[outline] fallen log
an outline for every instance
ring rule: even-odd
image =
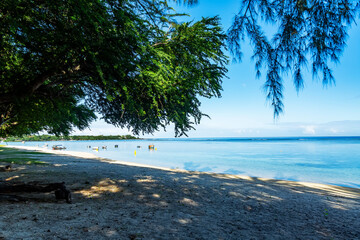
[[[6,172],[14,170],[13,169],[11,165],[7,165],[4,167],[0,167],[0,171],[2,172]]]
[[[41,184],[36,183],[30,184],[23,184],[25,183],[18,184],[0,183],[0,194],[3,193],[12,193],[19,192],[17,193],[26,192],[28,193],[33,192],[50,192],[54,191],[55,193],[55,198],[58,199],[62,199],[66,200],[67,203],[72,203],[72,200],[71,193],[66,187],[64,182],[60,182],[62,183]],[[13,195],[9,195],[7,196],[11,196]]]
[[[12,202],[24,202],[28,201],[28,198],[20,197],[22,196],[12,195],[8,195],[0,194],[0,200],[4,200]]]

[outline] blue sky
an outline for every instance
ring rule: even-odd
[[[353,26],[349,33],[347,45],[338,65],[333,66],[333,71],[336,81],[336,86],[323,87],[320,80],[313,79],[311,73],[304,74],[305,88],[298,94],[293,86],[291,75],[284,77],[284,103],[285,107],[284,112],[276,122],[274,122],[272,109],[266,101],[262,87],[265,81],[264,76],[259,79],[255,77],[254,63],[250,59],[252,52],[248,42],[244,42],[243,48],[244,54],[242,62],[229,64],[228,79],[224,79],[222,97],[211,99],[201,99],[202,104],[201,108],[203,112],[209,115],[211,119],[204,118],[200,125],[195,126],[196,130],[188,133],[189,137],[260,137],[293,136],[360,136],[360,26]],[[202,17],[220,15],[224,29],[228,29],[235,14],[240,8],[237,0],[200,0],[200,4],[191,8],[175,6],[178,11],[188,13],[192,16],[185,20],[198,20]],[[113,135],[130,133],[125,129],[118,129],[101,121],[91,124],[91,130],[87,129],[82,132],[76,131],[72,134]],[[162,131],[140,137],[174,137],[174,132],[171,125],[166,132]]]

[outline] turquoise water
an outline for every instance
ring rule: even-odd
[[[63,144],[68,150],[73,151],[91,152],[101,157],[117,160],[164,167],[209,172],[246,175],[254,177],[259,177],[330,184],[360,188],[360,137],[328,137],[326,138],[225,138],[201,139],[160,139],[105,141],[66,141],[46,142],[50,146],[57,144]],[[27,142],[23,143],[7,143],[10,145],[43,146],[45,142]],[[150,151],[147,146],[154,143],[156,150]],[[86,147],[100,147],[98,152]],[[101,149],[102,146],[107,146],[106,150]],[[115,145],[120,146],[115,149]]]

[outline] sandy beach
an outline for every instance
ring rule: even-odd
[[[31,200],[24,202],[0,201],[0,239],[360,239],[360,189],[319,184],[255,178],[231,175],[194,172],[158,168],[97,158],[94,154],[47,150],[27,147],[28,150],[40,150],[51,154],[36,155],[39,160],[49,163],[45,165],[14,165],[15,171],[0,172],[0,181],[13,182],[34,182],[51,183],[64,181],[72,193],[74,203],[68,204],[61,200],[56,200],[53,193],[20,193]],[[0,166],[6,165],[0,162]]]

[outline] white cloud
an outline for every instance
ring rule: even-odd
[[[106,122],[102,120],[98,120],[98,121],[93,122],[90,127],[90,129],[88,128],[81,131],[77,129],[71,134],[73,135],[124,135],[131,134],[131,132],[126,129],[119,128],[107,123]]]
[[[334,128],[330,128],[328,131],[332,133],[336,134],[340,132],[342,131],[338,131],[340,130]]]
[[[200,137],[269,137],[302,136],[360,136],[360,121],[342,121],[322,123],[296,122],[271,123],[262,125],[260,124],[238,123],[236,127],[230,124],[226,124],[218,125],[216,121],[207,120],[202,124],[195,126],[196,130],[189,131],[188,135],[193,138]],[[91,130],[87,129],[81,132],[76,130],[72,135],[122,135],[131,134],[131,132],[126,129],[117,128],[100,120],[92,124]],[[170,125],[165,131],[161,129],[152,135],[140,135],[140,137],[151,138],[171,138],[175,136],[174,130],[174,126]]]
[[[312,125],[308,125],[306,126],[301,126],[301,127],[303,130],[302,134],[303,133],[304,134],[308,134],[315,135],[316,133],[315,129],[316,127]]]

